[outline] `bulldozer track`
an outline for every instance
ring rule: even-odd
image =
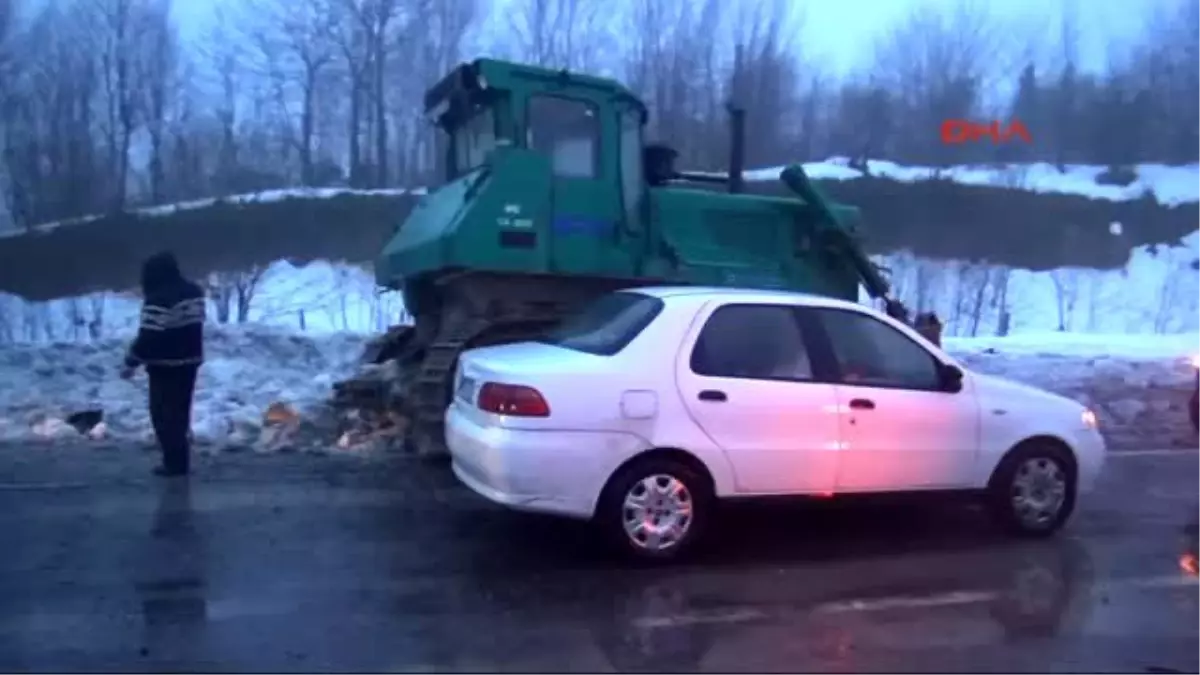
[[[443,432],[444,413],[452,395],[453,375],[461,353],[472,346],[483,335],[515,325],[526,324],[543,325],[560,319],[566,307],[548,305],[544,303],[531,303],[494,308],[487,317],[451,315],[444,320],[426,350],[414,380],[410,398],[410,407],[413,425],[411,443],[416,453],[422,455],[437,455],[446,453]],[[527,334],[510,336],[505,342],[516,341],[527,337]]]

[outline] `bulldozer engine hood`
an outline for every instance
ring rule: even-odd
[[[418,202],[397,229],[395,234],[383,251],[375,266],[376,282],[381,286],[398,289],[402,284],[402,278],[412,274],[419,264],[418,259],[440,258],[438,248],[445,237],[453,233],[468,210],[480,184],[488,180],[488,168],[484,166],[470,171],[429,193]]]

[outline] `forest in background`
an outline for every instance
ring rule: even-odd
[[[427,184],[436,168],[434,135],[421,110],[422,92],[455,64],[483,54],[613,75],[639,93],[651,108],[650,136],[679,148],[681,166],[720,170],[727,157],[724,104],[731,96],[734,46],[744,53],[735,98],[748,109],[748,166],[768,166],[840,155],[936,166],[997,161],[1103,164],[1118,169],[1139,162],[1194,163],[1200,151],[1200,16],[1196,0],[1185,0],[1149,20],[1143,36],[1113,53],[1104,72],[1085,72],[1078,64],[1079,23],[1070,5],[1060,21],[1032,33],[990,16],[984,2],[914,4],[912,12],[864,48],[864,66],[845,76],[832,74],[798,42],[804,4],[782,0],[669,0],[615,5],[604,0],[506,0],[502,9],[489,0],[246,0],[218,17],[208,34],[184,42],[170,0],[45,0],[34,7],[25,0],[0,0],[0,198],[17,230],[51,220],[175,201],[296,185],[374,188]],[[1037,139],[1035,143],[944,145],[937,132],[942,119],[1020,119]]]

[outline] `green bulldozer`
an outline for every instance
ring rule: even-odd
[[[409,419],[408,448],[421,455],[443,454],[442,417],[451,397],[456,361],[465,349],[534,338],[581,305],[616,289],[650,285],[697,285],[784,289],[855,300],[862,285],[872,297],[888,299],[889,285],[864,252],[855,233],[859,210],[824,200],[798,164],[787,168],[779,176],[795,199],[743,194],[744,112],[730,105],[730,166],[727,175],[678,173],[673,166],[677,153],[669,147],[644,143],[647,108],[629,89],[610,79],[483,58],[458,67],[425,94],[427,116],[445,133],[445,183],[428,193],[396,230],[375,263],[377,284],[401,291],[415,324],[393,330],[377,344],[372,361],[396,360],[400,376],[387,403]],[[897,302],[888,300],[889,313],[904,312]]]

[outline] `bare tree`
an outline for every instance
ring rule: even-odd
[[[418,13],[414,11],[402,12],[401,0],[337,0],[338,20],[336,28],[336,41],[348,83],[349,106],[348,125],[350,181],[352,185],[381,187],[388,183],[389,159],[389,127],[387,97],[390,89],[387,85],[389,70],[388,64],[397,36]],[[368,135],[373,141],[374,153],[369,172],[363,159],[362,137],[364,121]]]
[[[600,57],[613,46],[611,28],[606,21],[611,5],[601,0],[515,0],[504,10],[511,33],[504,39],[511,44],[510,56],[540,66],[594,72],[605,68]]]
[[[951,320],[956,335],[977,336],[987,306],[986,302],[993,279],[992,266],[985,261],[980,262],[957,262],[955,300]]]
[[[11,42],[13,58],[4,89],[6,94],[3,109],[4,136],[5,202],[12,219],[20,227],[86,213],[96,207],[112,205],[105,195],[110,185],[107,168],[97,161],[98,148],[93,135],[99,81],[95,59],[89,46],[96,33],[89,15],[52,0],[33,16],[25,31]]]
[[[301,184],[313,186],[315,175],[314,139],[317,122],[318,98],[327,74],[336,57],[336,36],[338,15],[332,0],[257,0],[251,37],[257,50],[259,72],[266,75],[273,84],[278,106],[290,118],[295,107],[299,107],[299,130],[288,127],[292,135],[292,143],[299,155]]]
[[[420,23],[406,22],[406,30],[396,32],[392,49],[394,54],[389,103],[393,142],[399,147],[396,177],[402,184],[415,185],[437,178],[437,170],[442,160],[442,141],[424,116],[423,91],[442,78],[459,62],[465,59],[468,42],[483,8],[481,0],[415,0],[416,4],[405,9],[423,18]]]
[[[362,133],[364,107],[368,94],[368,72],[371,67],[373,45],[368,34],[361,0],[340,0],[336,6],[338,10],[338,22],[336,28],[336,37],[341,64],[344,68],[348,88],[347,95],[349,108],[347,118],[348,164],[350,185],[357,187],[363,184],[363,172]]]
[[[896,100],[902,131],[895,141],[896,159],[943,165],[963,162],[962,149],[949,149],[941,143],[938,130],[943,120],[971,118],[979,105],[980,93],[989,89],[996,78],[995,63],[1005,48],[1003,28],[988,12],[984,4],[973,0],[960,0],[953,6],[921,4],[892,31],[881,38],[875,46],[874,74]]]
[[[1055,292],[1055,302],[1058,322],[1057,331],[1064,332],[1071,328],[1079,291],[1079,270],[1064,268],[1059,268],[1050,272],[1050,276]]]
[[[112,180],[108,190],[110,207],[116,210],[123,209],[126,204],[130,174],[130,149],[139,121],[141,83],[139,77],[137,58],[143,49],[143,40],[149,35],[147,17],[147,4],[141,0],[91,0],[91,13],[96,23],[96,41],[105,112],[103,121],[107,152],[107,164]]]
[[[177,96],[178,38],[170,18],[171,0],[152,0],[153,4],[146,8],[144,32],[146,39],[141,42],[138,63],[141,99],[141,115],[150,138],[149,178],[150,186],[150,198],[153,203],[160,203],[166,199],[165,148],[169,111]]]
[[[648,132],[654,137],[675,147],[680,152],[680,162],[685,166],[706,169],[717,169],[724,164],[723,144],[700,140],[726,137],[719,131],[721,102],[730,95],[733,54],[722,53],[713,37],[727,33],[723,3],[714,0],[692,3],[685,0],[664,0],[651,3],[632,3],[628,19],[629,48],[624,66],[628,84],[652,109]]]
[[[1011,328],[1012,313],[1008,300],[1008,294],[1011,276],[1011,269],[1005,266],[995,266],[992,271],[992,278],[991,282],[992,294],[989,305],[995,310],[997,317],[996,335],[1002,337],[1008,335]]]
[[[742,3],[732,17],[732,32],[735,49],[731,96],[747,109],[747,126],[755,131],[746,138],[746,161],[758,166],[788,163],[796,159],[797,137],[790,133],[788,121],[797,119],[796,111],[801,108],[798,89],[800,78],[796,53],[798,48],[792,38],[803,30],[800,17],[792,11],[794,4],[781,0],[758,0]],[[719,115],[718,110],[709,110],[710,119]]]
[[[387,106],[387,92],[386,81],[388,72],[390,40],[389,36],[399,15],[399,0],[365,0],[365,5],[361,16],[367,32],[372,60],[372,91],[374,120],[375,162],[374,186],[382,188],[388,184],[389,160]],[[409,19],[415,22],[416,16]]]
[[[13,58],[11,41],[14,33],[15,18],[19,7],[17,0],[0,0],[0,83],[6,82],[11,75],[9,71]],[[5,94],[5,88],[0,86],[0,105],[2,105]]]
[[[211,273],[205,281],[207,293],[214,306],[218,323],[225,324],[235,321],[241,325],[248,321],[255,297],[260,288],[267,268],[254,267],[246,271]]]

